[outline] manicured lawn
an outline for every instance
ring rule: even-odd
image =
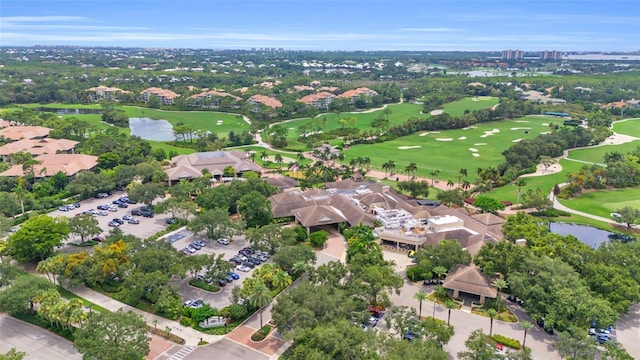
[[[577,172],[584,164],[562,159],[560,163],[563,169],[561,172],[544,176],[528,177],[523,178],[527,184],[526,186],[522,187],[521,192],[523,195],[529,189],[535,189],[539,188],[546,192],[550,192],[555,184],[566,182],[568,172]],[[487,194],[489,196],[499,200],[507,200],[516,203],[518,188],[510,183],[505,186],[498,188]]]
[[[637,137],[640,137],[640,118],[634,118],[636,119],[631,119],[619,122],[613,125],[613,130],[618,133],[629,135]]]
[[[26,104],[21,106],[28,108],[37,108],[42,107],[60,109],[65,109],[69,108],[78,109],[101,109],[101,105],[97,103],[91,104],[70,104],[52,103],[47,104]]]
[[[496,166],[503,161],[502,152],[508,148],[518,139],[529,139],[549,130],[548,123],[555,120],[539,117],[526,117],[524,118],[476,124],[475,128],[450,130],[444,130],[437,132],[426,132],[418,133],[382,143],[376,144],[357,145],[345,150],[345,163],[349,163],[350,159],[360,157],[369,157],[374,168],[381,169],[383,163],[391,160],[396,162],[395,172],[401,172],[409,163],[413,162],[417,164],[417,175],[423,177],[430,177],[429,172],[434,169],[440,170],[439,179],[444,180],[457,180],[458,173],[461,168],[467,169],[469,182],[476,178],[475,172],[478,167]],[[496,131],[491,135],[487,136],[487,131]]]
[[[239,151],[246,152],[253,151],[257,154],[254,159],[254,162],[261,166],[273,169],[277,169],[279,167],[283,169],[287,169],[287,164],[291,162],[297,162],[297,154],[292,154],[276,151],[270,150],[263,147],[257,146],[243,146],[241,147],[229,148],[225,150],[232,151]],[[281,167],[275,161],[275,154],[280,154],[283,159],[283,163]],[[312,161],[306,158],[303,163],[307,164]],[[263,160],[261,156],[263,153],[268,156]]]
[[[184,154],[190,154],[195,152],[195,150],[194,149],[178,147],[162,142],[159,141],[145,140],[150,143],[153,150],[154,149],[159,148],[164,149],[167,154],[167,155],[172,151],[176,152],[181,155]]]
[[[617,152],[624,154],[633,150],[640,146],[640,140],[636,140],[631,142],[617,145],[606,145],[590,148],[578,149],[569,151],[569,158],[583,161],[592,162],[600,164],[604,164],[604,156],[606,153]]]
[[[607,218],[609,218],[611,213],[620,208],[627,207],[640,208],[640,188],[630,188],[626,189],[601,191],[594,191],[586,193],[574,198],[565,200],[560,200],[562,204],[573,209]]]
[[[84,306],[90,306],[91,310],[93,311],[97,311],[103,313],[107,313],[110,311],[106,309],[85,299],[80,297],[73,293],[57,285],[57,289],[60,294],[63,298],[68,300],[77,299],[81,300]]]
[[[609,231],[619,231],[610,224],[605,222],[598,221],[590,218],[585,217],[578,215],[572,214],[566,217],[565,216],[553,218],[548,218],[547,220],[554,222],[572,223],[592,226],[602,230]]]
[[[466,110],[472,111],[490,108],[499,103],[499,98],[495,97],[484,96],[480,96],[474,98],[468,97],[461,100],[449,103],[444,105],[443,108],[444,112],[452,116],[458,117],[464,115]]]
[[[319,129],[322,131],[330,131],[343,127],[337,122],[341,118],[356,118],[355,127],[363,131],[368,131],[375,130],[370,125],[373,120],[381,116],[382,110],[366,113],[328,113],[322,114],[314,118],[308,118],[296,119],[280,125],[288,130],[287,139],[289,149],[302,150],[307,150],[304,144],[297,141],[300,135],[297,129],[301,125],[305,124],[309,127],[309,131],[315,131]],[[422,109],[422,105],[403,103],[401,104],[391,104],[386,106],[392,111],[389,115],[389,126],[392,127],[406,122],[409,118],[414,117],[424,118],[429,116],[420,113]],[[337,140],[336,144],[342,142],[342,140]],[[323,121],[323,117],[327,119],[326,123]]]

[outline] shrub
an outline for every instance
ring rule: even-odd
[[[185,344],[185,340],[182,338],[176,335],[160,329],[150,326],[148,326],[148,331],[153,334],[156,335],[160,336],[168,340],[178,344],[183,345]]]
[[[521,347],[519,340],[514,339],[503,336],[498,334],[494,334],[491,339],[506,346],[515,349],[519,350]]]
[[[182,317],[180,320],[180,324],[184,326],[191,327],[192,325],[192,320],[190,318],[186,317]]]
[[[266,337],[269,333],[271,331],[271,327],[268,325],[264,325],[261,329],[260,331],[262,335]]]
[[[301,226],[296,226],[294,229],[294,230],[296,234],[296,239],[298,242],[302,242],[307,240],[307,232],[305,227]]]
[[[232,321],[235,320],[240,320],[246,318],[248,314],[248,311],[246,307],[242,305],[236,304],[232,304],[220,310],[220,315],[230,318]]]
[[[328,238],[328,233],[324,230],[320,230],[310,234],[309,240],[313,246],[318,248],[323,246],[327,240]]]
[[[431,277],[427,277],[427,275],[431,275],[429,271],[425,271],[425,269],[418,265],[414,266],[407,269],[407,277],[412,281],[420,281],[425,280],[428,278],[430,279]]]
[[[216,285],[212,285],[205,282],[206,281],[195,279],[193,279],[189,281],[189,285],[205,290],[211,292],[218,292],[220,291],[220,287]]]

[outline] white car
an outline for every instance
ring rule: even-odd
[[[243,265],[240,265],[236,267],[236,270],[244,272],[248,272],[252,269],[248,267]]]
[[[225,245],[229,245],[230,242],[229,239],[225,238],[220,238],[216,241],[220,244]]]

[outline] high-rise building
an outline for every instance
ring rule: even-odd
[[[523,58],[525,53],[521,50],[503,50],[502,52],[502,56],[501,56],[503,60],[519,60]]]
[[[540,53],[540,59],[543,60],[561,60],[562,58],[563,52],[554,50],[550,51],[546,50]]]

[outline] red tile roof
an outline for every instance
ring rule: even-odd
[[[278,100],[274,98],[263,95],[256,94],[256,95],[251,96],[247,101],[247,102],[254,103],[261,103],[266,106],[276,109],[277,108],[282,107],[282,103]]]

